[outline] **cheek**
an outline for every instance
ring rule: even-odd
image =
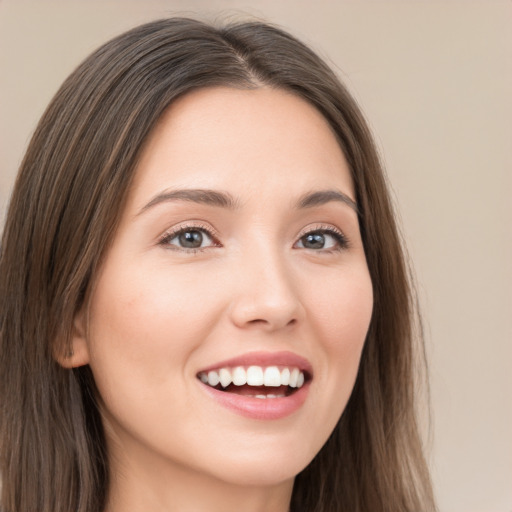
[[[147,331],[152,332],[158,331],[160,326],[164,326],[168,337],[176,332],[181,333],[187,325],[186,321],[181,322],[180,330],[172,328],[174,322],[178,322],[183,317],[193,313],[194,309],[200,306],[197,300],[200,284],[198,279],[192,279],[187,272],[172,272],[161,264],[133,266],[125,262],[118,265],[119,269],[106,267],[99,281],[92,299],[93,311],[92,320],[103,327],[109,328],[116,334],[118,330],[131,332],[135,329],[134,333]]]
[[[117,392],[134,393],[149,385],[163,384],[171,379],[171,375],[183,374],[186,370],[187,356],[208,336],[210,317],[205,311],[212,306],[207,300],[198,300],[199,284],[191,287],[186,274],[170,276],[153,268],[147,272],[140,268],[127,271],[117,272],[109,267],[99,280],[91,303],[89,337],[90,364],[100,390],[109,395],[112,389],[117,388]]]
[[[345,273],[340,272],[338,277],[331,275],[330,279],[326,279],[323,286],[311,289],[309,302],[316,328],[320,331],[325,342],[333,352],[340,351],[344,352],[361,350],[371,319],[373,307],[373,291],[370,277],[365,265],[361,265],[360,269]]]
[[[362,351],[373,311],[373,294],[371,281],[365,265],[360,270],[344,274],[340,273],[338,277],[331,276],[321,291],[317,288],[311,292],[310,315],[313,330],[316,332],[323,354],[319,375],[322,380],[321,385],[316,388],[318,401],[330,401],[332,407],[326,408],[325,424],[329,424],[334,428],[351,394],[358,371]]]

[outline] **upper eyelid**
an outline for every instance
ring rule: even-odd
[[[339,234],[345,236],[344,232],[340,229],[333,225],[329,224],[320,224],[312,226],[310,225],[307,227],[302,229],[299,233],[298,237],[302,237],[306,234],[313,232],[323,231],[327,232],[331,231]]]
[[[206,232],[210,236],[217,247],[223,244],[219,241],[220,236],[217,231],[213,226],[204,224],[202,221],[188,221],[175,227],[170,228],[157,238],[159,243],[170,240],[182,232],[189,230],[201,230]],[[343,231],[337,227],[331,224],[320,223],[318,224],[311,224],[300,230],[296,237],[296,242],[309,233],[320,232],[331,232],[340,236],[349,244],[349,240]]]
[[[158,237],[158,241],[163,241],[171,238],[177,235],[182,232],[189,230],[200,230],[204,231],[213,239],[218,240],[218,235],[217,231],[212,226],[204,225],[202,222],[194,223],[194,221],[189,221],[185,223],[177,226],[174,226],[166,230],[163,234]]]

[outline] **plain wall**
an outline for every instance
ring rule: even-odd
[[[403,220],[403,228],[416,269],[425,321],[430,364],[433,407],[431,465],[441,512],[512,512],[512,229],[512,99],[512,2],[491,1],[438,2],[416,1],[344,2],[291,0],[247,2],[240,0],[105,2],[89,1],[31,2],[0,0],[0,213],[2,217],[22,154],[40,115],[61,82],[86,55],[109,38],[141,22],[173,14],[200,15],[209,19],[251,14],[282,25],[314,47],[331,62],[361,104],[374,131],[383,156]]]

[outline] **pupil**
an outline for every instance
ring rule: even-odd
[[[187,248],[197,248],[202,245],[203,237],[202,233],[199,231],[187,231],[179,234],[179,241],[182,247]]]
[[[323,248],[325,244],[325,238],[323,234],[319,233],[314,233],[316,234],[309,234],[305,237],[305,241],[303,243],[304,247],[314,249]]]

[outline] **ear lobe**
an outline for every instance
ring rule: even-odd
[[[85,316],[82,310],[75,317],[73,325],[73,332],[70,347],[70,351],[64,353],[62,350],[56,355],[57,362],[64,368],[69,369],[83,366],[89,363],[89,354],[85,324]]]

